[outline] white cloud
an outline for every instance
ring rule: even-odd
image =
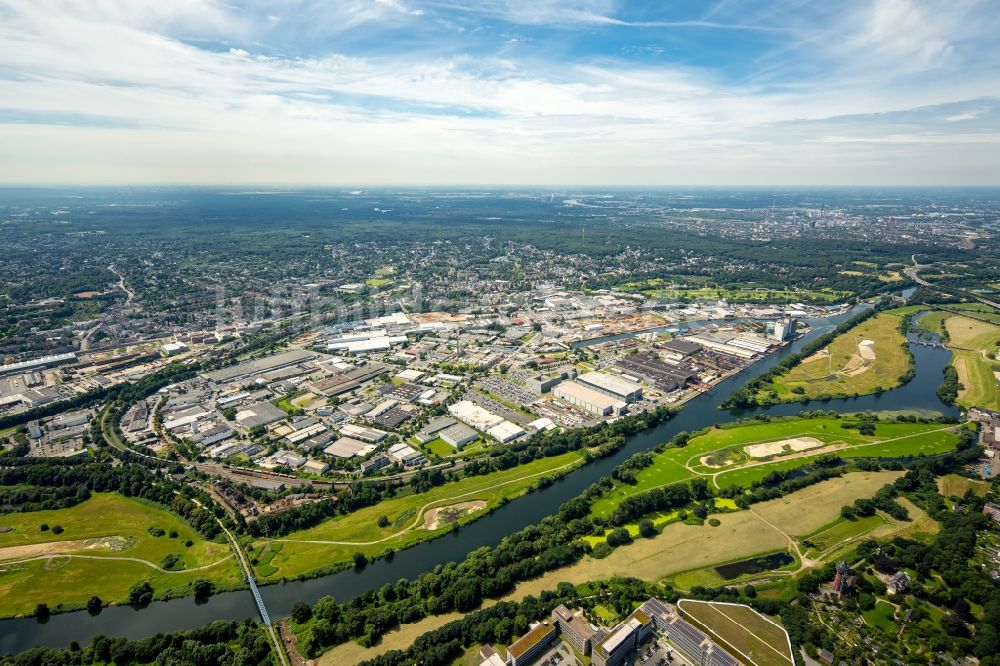
[[[815,57],[840,61],[840,67],[815,80],[736,84],[712,69],[672,64],[641,65],[596,56],[566,65],[502,54],[475,57],[452,49],[346,55],[335,51],[339,41],[310,57],[284,56],[264,38],[290,43],[299,30],[329,35],[366,23],[405,25],[423,20],[426,4],[396,0],[345,0],[337,3],[287,0],[279,17],[273,3],[251,2],[236,8],[209,0],[168,3],[114,1],[20,3],[0,0],[8,16],[0,25],[0,70],[17,76],[0,76],[0,113],[19,119],[0,126],[0,181],[281,182],[615,182],[641,184],[745,182],[852,182],[867,175],[859,159],[900,165],[892,177],[910,178],[913,149],[936,151],[930,159],[945,177],[995,178],[995,132],[942,132],[938,123],[973,120],[993,107],[977,102],[956,106],[952,103],[1000,94],[996,70],[954,70],[968,32],[938,21],[932,31],[948,48],[916,47],[892,34],[892,19],[912,27],[914,3],[898,1],[846,18],[859,26],[857,42],[882,53],[865,76],[856,75],[840,43]],[[522,23],[614,21],[614,2],[492,2],[485,7]],[[946,69],[934,85],[916,84],[898,74],[908,60],[920,60],[919,71]],[[902,119],[895,111],[933,107]]]

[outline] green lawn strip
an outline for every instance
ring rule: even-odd
[[[486,509],[470,515],[469,519],[473,519],[496,507],[503,498],[514,498],[537,484],[541,476],[561,474],[583,462],[582,456],[575,451],[558,456],[536,460],[524,465],[483,476],[470,477],[434,488],[424,493],[407,495],[384,501],[374,506],[364,508],[347,515],[334,517],[312,528],[292,533],[282,538],[283,548],[270,562],[277,570],[276,574],[284,578],[294,577],[324,567],[351,560],[354,553],[361,552],[370,557],[381,553],[387,548],[400,549],[446,531],[444,527],[432,532],[422,528],[422,509],[431,504],[430,508],[477,500],[486,502]],[[377,520],[383,514],[390,520],[386,528],[378,527]],[[410,512],[403,525],[394,524],[401,515]],[[303,543],[309,541],[351,542],[349,544]],[[415,529],[408,529],[419,519],[421,524]]]
[[[419,445],[426,451],[442,457],[446,457],[454,455],[459,451],[439,437],[424,444]]]
[[[882,515],[876,515],[858,518],[854,520],[840,519],[831,524],[816,531],[802,539],[809,549],[807,556],[811,558],[815,558],[838,546],[871,532],[889,523]]]

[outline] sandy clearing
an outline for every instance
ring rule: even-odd
[[[874,345],[874,341],[870,340],[864,340],[858,344],[858,354],[864,359],[870,361],[875,360],[876,356]]]
[[[58,554],[98,549],[121,550],[119,542],[125,540],[121,537],[102,537],[89,539],[58,541],[0,548],[0,561],[29,558],[40,555]]]
[[[763,458],[787,452],[798,452],[820,447],[826,444],[819,439],[812,437],[795,437],[776,441],[749,445],[744,447],[744,451],[751,457],[756,458]]]
[[[486,508],[486,502],[479,500],[474,501],[464,502],[430,509],[424,513],[424,528],[428,530],[436,530],[442,523],[447,524],[455,522],[462,517],[482,510]]]
[[[802,364],[806,364],[821,360],[829,359],[830,354],[828,349],[823,349],[806,358],[801,361]]]

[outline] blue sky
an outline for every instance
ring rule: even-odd
[[[997,0],[744,0],[333,0],[0,0],[0,183],[555,184],[612,185],[1000,185],[1000,13]]]

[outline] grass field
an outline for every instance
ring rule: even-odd
[[[899,386],[899,380],[913,362],[904,338],[899,329],[902,315],[895,311],[887,311],[870,318],[835,338],[825,350],[806,359],[782,375],[775,377],[765,390],[775,392],[779,401],[797,401],[804,398],[817,399],[841,395],[865,395]],[[858,345],[864,341],[873,341],[874,360],[864,358],[864,349]]]
[[[757,666],[789,666],[794,663],[790,652],[788,635],[781,626],[745,605],[730,604],[683,599],[678,602],[678,607],[685,618],[704,629],[721,642],[732,654],[745,663]]]
[[[957,403],[964,406],[976,406],[1000,411],[1000,384],[993,372],[1000,372],[1000,362],[995,359],[1000,348],[997,344],[1000,339],[1000,327],[980,321],[959,316],[951,316],[944,322],[950,337],[948,344],[954,355],[952,361],[963,387],[959,392]]]
[[[830,549],[841,543],[866,535],[887,524],[887,519],[877,514],[872,516],[858,518],[854,520],[841,519],[804,538],[811,544],[815,545],[815,551],[821,553]]]
[[[897,627],[895,619],[895,609],[889,602],[878,600],[875,606],[862,614],[865,621],[868,625],[880,628],[887,633],[893,633]]]
[[[990,488],[990,484],[985,481],[975,480],[955,474],[950,474],[937,479],[940,494],[946,498],[951,496],[963,497],[969,489],[972,489],[975,495],[979,497],[985,497]]]
[[[782,531],[795,536],[803,536],[811,533],[818,522],[825,525],[839,518],[841,506],[851,503],[858,498],[869,498],[884,485],[891,483],[904,473],[891,471],[880,472],[862,472],[847,474],[840,478],[810,486],[795,493],[773,500],[752,505],[751,510],[769,522],[781,526]],[[809,507],[808,516],[803,509]]]
[[[425,450],[431,453],[444,457],[455,455],[458,451],[452,446],[445,442],[439,437],[424,444],[420,445]]]
[[[13,531],[0,535],[0,615],[6,616],[31,612],[38,603],[45,602],[52,608],[80,608],[95,594],[106,602],[123,602],[133,584],[149,580],[159,598],[185,593],[193,579],[201,578],[213,581],[220,589],[240,586],[243,579],[227,545],[205,541],[187,523],[166,510],[115,494],[95,494],[91,499],[68,509],[8,514],[0,517],[0,527],[13,527]],[[181,558],[185,570],[177,573],[159,571],[149,564],[157,566],[171,553]],[[61,526],[64,531],[57,535],[39,528],[42,523]],[[164,536],[154,537],[148,531],[151,526],[166,531]],[[178,537],[168,537],[175,530]],[[189,539],[193,546],[184,546]]]
[[[843,458],[898,456],[938,453],[954,449],[959,437],[940,424],[900,423],[878,423],[875,436],[860,435],[856,430],[842,428],[843,420],[832,418],[803,419],[791,418],[764,423],[753,423],[717,428],[691,439],[685,447],[668,449],[655,455],[653,464],[637,473],[637,485],[620,484],[609,494],[595,503],[591,513],[604,517],[610,514],[623,498],[646,490],[688,480],[700,476],[708,478],[717,488],[737,484],[745,487],[779,469],[795,469],[812,461],[824,451],[832,451]],[[820,440],[826,446],[782,459],[760,460],[743,460],[724,467],[710,467],[701,461],[714,453],[741,449],[752,444],[807,436]]]
[[[264,581],[297,576],[322,567],[350,561],[354,553],[361,552],[368,556],[377,555],[387,548],[400,549],[426,539],[431,533],[422,528],[424,509],[474,500],[484,501],[487,508],[471,515],[472,519],[497,506],[502,499],[516,497],[535,485],[541,476],[558,474],[582,463],[583,459],[579,453],[571,452],[560,456],[540,459],[511,469],[486,475],[467,478],[440,486],[424,493],[406,495],[381,502],[376,505],[330,519],[312,528],[292,533],[279,540],[283,548],[270,559],[266,568],[255,567]],[[378,518],[384,515],[388,517],[390,523],[384,528],[378,527]]]
[[[961,303],[959,304],[949,304],[945,307],[952,310],[959,310],[973,314],[977,317],[991,321],[1000,325],[1000,312],[993,308],[981,303]],[[1000,282],[993,286],[1000,289]]]

